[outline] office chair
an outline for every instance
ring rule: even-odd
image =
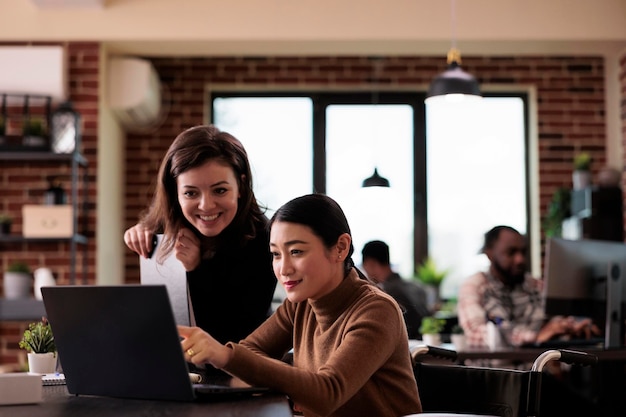
[[[426,363],[421,360],[427,355],[450,361],[456,361],[456,352],[451,350],[422,345],[412,350],[414,372],[424,413],[431,416],[471,415],[506,417],[571,417],[577,415],[594,416],[590,408],[582,407],[577,403],[571,407],[572,395],[542,371],[549,361],[558,361],[578,365],[595,365],[598,360],[596,356],[580,352],[565,350],[549,350],[542,353],[537,357],[529,371],[435,363]],[[541,401],[543,396],[550,396],[550,401]]]

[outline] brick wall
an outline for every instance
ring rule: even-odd
[[[89,283],[95,282],[95,211],[97,159],[97,143],[100,47],[98,43],[64,43],[69,59],[69,97],[75,109],[82,115],[82,142],[81,151],[88,160],[87,174],[89,183],[86,191],[88,199],[87,232],[88,248],[86,278]],[[0,186],[1,192],[0,211],[10,212],[15,219],[12,229],[13,234],[22,234],[21,208],[23,204],[43,204],[43,191],[48,187],[46,175],[70,175],[71,165],[47,162],[3,162],[0,171]],[[59,284],[68,284],[70,275],[70,243],[0,243],[0,267],[4,271],[11,262],[17,260],[25,261],[32,269],[45,266],[51,268]],[[0,366],[4,364],[25,363],[25,353],[17,348],[17,344],[28,324],[21,322],[0,322]],[[82,279],[83,248],[79,246],[78,267],[79,278]],[[68,178],[62,182],[70,198],[70,185]],[[84,194],[81,190],[79,197],[81,202]],[[84,220],[82,214],[78,224]]]
[[[372,80],[373,62],[366,57],[269,57],[265,58],[199,58],[153,59],[154,63],[171,96],[172,108],[163,125],[156,131],[130,134],[127,141],[126,178],[126,223],[128,227],[137,220],[139,213],[149,202],[160,159],[175,136],[183,129],[204,122],[205,87],[220,84],[278,87],[284,86],[362,88],[373,83],[391,86],[427,85],[436,74],[444,69],[444,58],[388,57],[378,80]],[[464,58],[463,67],[487,84],[531,84],[536,86],[538,94],[539,147],[541,199],[542,213],[557,186],[571,186],[571,161],[574,154],[582,150],[590,151],[594,159],[593,170],[597,171],[605,162],[605,133],[603,60],[599,57],[535,57]],[[93,283],[95,271],[95,212],[97,145],[97,119],[99,47],[98,43],[67,43],[70,60],[70,95],[74,105],[83,115],[83,152],[89,161],[89,211],[88,280]],[[0,184],[2,191],[0,210],[8,210],[20,217],[21,199],[37,198],[46,187],[45,178],[49,163],[3,164],[0,170]],[[4,269],[11,259],[24,259],[33,267],[53,265],[61,283],[66,282],[69,269],[68,244],[29,244],[0,244],[0,266]],[[0,365],[18,362],[17,342],[27,323],[0,322]],[[623,143],[626,147],[626,54],[621,61]],[[128,251],[126,261],[127,282],[139,282],[137,258]],[[18,219],[13,232],[21,234],[21,223]]]
[[[127,226],[135,224],[139,213],[149,202],[160,160],[174,137],[183,129],[204,122],[205,87],[226,84],[240,87],[264,85],[268,88],[302,87],[347,88],[362,89],[373,83],[390,88],[422,84],[426,86],[437,73],[444,70],[445,58],[387,57],[379,73],[372,67],[378,63],[366,57],[299,57],[229,58],[215,57],[196,59],[154,59],[153,63],[171,95],[172,109],[166,121],[158,131],[129,136],[127,143]],[[573,155],[584,150],[592,154],[594,173],[605,164],[604,62],[601,57],[535,57],[464,58],[463,67],[485,84],[516,84],[536,86],[538,95],[539,146],[541,211],[544,211],[556,188],[561,186],[570,187]],[[139,282],[138,259],[129,252],[126,262],[127,280]],[[372,80],[375,73],[380,76]]]

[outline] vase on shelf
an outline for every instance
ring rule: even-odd
[[[574,190],[581,190],[591,186],[592,180],[592,176],[591,171],[587,170],[574,170],[572,173],[572,181]]]

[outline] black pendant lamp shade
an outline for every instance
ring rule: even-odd
[[[430,98],[454,94],[463,95],[475,98],[479,98],[481,95],[479,85],[476,79],[470,74],[464,71],[460,65],[460,53],[457,49],[453,48],[448,52],[448,66],[447,70],[437,76],[432,82],[428,91],[426,101]]]
[[[377,167],[376,169],[375,167],[373,175],[368,178],[365,179],[362,184],[362,187],[390,187],[390,185],[389,181],[385,178],[380,176],[377,171]]]

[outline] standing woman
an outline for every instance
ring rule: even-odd
[[[231,374],[252,385],[265,386],[287,394],[304,416],[401,416],[421,412],[421,405],[411,365],[407,333],[401,311],[394,300],[374,285],[359,277],[352,261],[353,246],[349,227],[343,212],[335,200],[320,194],[311,194],[291,200],[279,209],[270,221],[270,249],[272,253],[274,273],[287,292],[287,298],[272,316],[248,337],[239,343],[230,342],[224,345],[200,328],[179,326],[179,334],[183,337],[182,346],[186,359],[197,365],[210,364]],[[293,347],[293,367],[278,360]]]
[[[173,251],[185,268],[196,325],[212,334],[218,340],[224,342],[243,339],[263,322],[269,314],[276,283],[271,266],[271,257],[268,248],[267,219],[259,207],[253,192],[250,165],[244,147],[235,137],[209,125],[190,128],[178,135],[169,148],[160,166],[155,194],[151,205],[139,223],[125,232],[124,239],[128,247],[143,256],[147,256],[152,248],[152,235],[163,232],[164,237],[155,255],[161,263]]]

